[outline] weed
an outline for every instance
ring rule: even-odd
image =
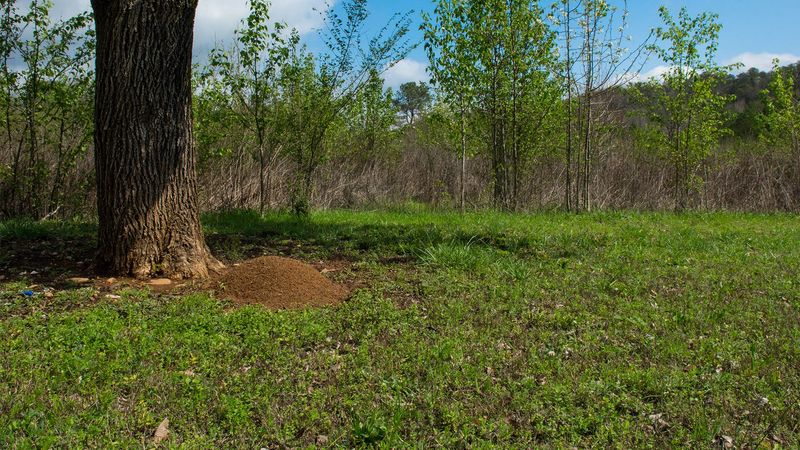
[[[417,208],[412,212],[320,212],[301,222],[289,214],[232,213],[206,216],[203,221],[213,250],[230,261],[261,254],[283,254],[308,260],[346,258],[368,282],[339,308],[274,312],[252,307],[238,309],[206,295],[175,297],[125,290],[116,301],[96,300],[93,289],[69,289],[44,298],[41,279],[33,297],[19,295],[34,283],[10,270],[0,292],[0,447],[133,447],[148,443],[161,420],[170,418],[170,445],[189,447],[308,447],[323,441],[329,446],[432,447],[710,447],[729,437],[736,447],[800,446],[800,327],[800,224],[792,215],[619,213],[522,215],[489,213],[454,214]],[[91,224],[36,223],[0,223],[0,245],[87,237],[95,230]]]

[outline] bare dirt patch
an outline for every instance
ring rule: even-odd
[[[60,287],[68,286],[68,278],[84,278],[93,271],[94,240],[88,239],[78,239],[43,238],[38,240],[20,239],[0,240],[0,282],[7,282],[25,279],[39,284],[50,283],[57,279]]]
[[[313,266],[294,259],[272,256],[265,256],[246,261],[230,266],[213,278],[212,283],[218,297],[226,298],[242,305],[261,305],[271,309],[299,309],[307,307],[320,307],[337,305],[344,301],[350,294],[348,289],[330,280]]]
[[[293,309],[322,307],[340,304],[356,290],[366,288],[394,278],[394,269],[378,276],[359,266],[355,260],[336,255],[328,259],[301,258],[308,263],[279,256],[263,256],[247,260],[226,260],[227,268],[206,280],[139,280],[125,277],[111,278],[97,276],[94,270],[93,259],[95,249],[93,240],[87,239],[53,237],[36,240],[24,239],[3,240],[0,244],[0,284],[21,281],[26,283],[25,291],[32,291],[38,301],[34,303],[38,310],[46,311],[51,309],[49,298],[61,291],[70,291],[82,288],[94,289],[94,294],[84,302],[69,302],[70,308],[89,306],[99,302],[116,300],[126,289],[147,290],[153,295],[178,296],[212,292],[218,298],[232,301],[234,307],[246,305],[261,305],[269,309]],[[388,258],[382,262],[391,266],[406,263],[403,259]],[[271,249],[258,250],[265,253]]]

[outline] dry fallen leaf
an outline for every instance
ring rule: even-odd
[[[656,431],[661,431],[665,430],[670,427],[670,424],[662,418],[664,414],[660,413],[656,414],[652,414],[647,417],[653,422],[653,426]]]
[[[718,444],[720,444],[723,448],[728,449],[730,449],[734,447],[733,438],[729,436],[723,435],[721,435],[718,439]]]
[[[169,426],[169,421],[166,417],[159,425],[155,432],[154,437],[154,444],[158,444],[167,439],[169,432],[168,428]]]

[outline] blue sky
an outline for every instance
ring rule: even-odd
[[[720,64],[739,62],[767,70],[773,57],[778,56],[787,63],[800,60],[800,37],[797,33],[797,23],[800,18],[800,0],[628,0],[631,21],[629,32],[635,42],[639,42],[647,36],[652,28],[659,25],[658,7],[663,4],[674,10],[686,5],[692,14],[707,10],[718,14],[723,25],[718,55]],[[200,0],[197,14],[195,57],[201,59],[216,42],[229,40],[237,24],[247,13],[246,0]],[[298,28],[312,49],[319,45],[315,30],[321,26],[320,14],[313,9],[324,10],[331,4],[336,7],[341,5],[341,0],[272,0],[273,19],[285,21],[291,26]],[[420,11],[432,11],[434,3],[430,0],[369,0],[372,13],[365,35],[370,37],[396,12],[415,10],[411,39],[421,41],[421,34],[417,29],[420,22]],[[394,88],[403,82],[425,79],[426,57],[422,48],[418,48],[396,66],[386,73],[387,83]],[[55,0],[54,15],[66,16],[89,8],[90,0]],[[658,73],[663,67],[660,61],[652,60],[642,69],[645,75]],[[610,0],[617,5],[623,0]],[[552,0],[546,0],[541,4],[549,4]]]
[[[659,6],[664,5],[674,11],[686,5],[691,15],[706,11],[717,13],[723,26],[720,36],[718,59],[720,64],[743,62],[747,67],[754,66],[763,70],[770,68],[773,57],[779,57],[787,63],[800,61],[800,36],[797,31],[800,18],[800,0],[627,0],[630,14],[629,33],[633,38],[633,42],[640,42],[647,37],[652,29],[660,24],[658,13]],[[399,8],[416,10],[419,17],[419,11],[432,11],[434,2],[428,0],[382,1],[372,0],[376,22],[382,22]],[[421,48],[409,55],[409,60],[394,70],[402,72],[398,78],[420,77],[419,70],[426,65],[426,56]],[[661,61],[651,58],[643,68],[643,76],[657,74],[664,67]],[[622,0],[610,0],[619,7],[624,4]],[[421,39],[420,33],[415,31],[415,38]],[[550,4],[549,0],[541,4]]]

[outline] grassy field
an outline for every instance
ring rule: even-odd
[[[264,254],[283,254],[311,262],[334,261],[342,269],[332,273],[336,280],[358,287],[350,300],[336,309],[273,312],[255,307],[236,309],[203,293],[180,297],[127,289],[113,299],[101,297],[91,288],[55,290],[51,299],[40,292],[48,277],[66,276],[56,263],[37,281],[14,270],[0,285],[0,448],[151,447],[157,424],[168,417],[171,435],[163,445],[188,448],[397,447],[578,447],[797,448],[800,444],[800,219],[791,215],[617,213],[516,215],[491,213],[457,214],[425,212],[332,212],[316,213],[306,222],[288,216],[241,213],[205,217],[204,223],[212,250],[228,263]],[[0,265],[17,267],[20,249],[30,247],[89,254],[94,232],[92,224],[0,223]],[[36,282],[32,298],[19,294]]]

